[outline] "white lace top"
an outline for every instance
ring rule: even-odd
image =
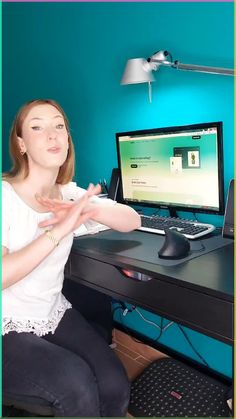
[[[53,333],[65,312],[71,305],[66,299],[61,292],[64,278],[64,268],[70,252],[73,240],[73,232],[61,241],[59,246],[54,249],[36,268],[21,280],[2,291],[2,314],[3,322],[2,333],[5,334],[11,331],[22,332],[32,332],[39,336],[45,335],[49,332]],[[40,213],[34,210],[25,203],[17,194],[8,182],[2,181],[2,245],[8,248],[10,253],[21,249],[43,233],[44,229],[38,227],[38,223],[53,216],[50,212],[44,213]],[[63,200],[77,200],[85,193],[84,189],[77,187],[76,183],[72,182],[61,187]],[[88,221],[75,232],[74,235],[78,234],[82,231],[94,232],[99,224],[92,221]],[[94,196],[91,200],[103,205],[114,205],[115,202],[111,200],[104,200]]]

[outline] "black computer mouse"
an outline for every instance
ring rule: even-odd
[[[158,252],[158,254],[160,258],[171,259],[178,259],[186,257],[189,253],[190,249],[190,245],[188,240],[185,236],[178,232],[172,229],[165,229],[165,241],[162,247]]]

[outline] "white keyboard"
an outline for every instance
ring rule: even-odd
[[[78,237],[86,235],[92,235],[98,233],[102,231],[109,230],[110,228],[104,225],[100,224],[98,226],[97,224],[94,228],[90,228],[88,231],[87,229],[84,225],[80,226],[74,233],[75,237]]]
[[[165,234],[164,229],[168,228],[173,229],[179,232],[189,239],[196,239],[204,236],[210,233],[215,230],[215,226],[208,224],[197,222],[197,221],[181,219],[172,217],[154,216],[147,216],[141,215],[141,226],[139,230],[158,234],[163,235]]]

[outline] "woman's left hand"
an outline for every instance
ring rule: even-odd
[[[69,212],[74,205],[76,205],[76,201],[68,201],[66,202],[61,200],[48,198],[38,195],[35,196],[38,202],[45,207],[48,211],[53,213],[54,217],[51,218],[40,223],[39,222],[39,227],[46,227],[55,224],[59,223],[60,221],[65,219],[69,213]],[[101,189],[100,185],[96,185],[90,184],[87,190],[90,196],[96,195],[100,193]],[[91,211],[91,209],[86,208],[86,205],[80,214],[86,214],[87,211]]]

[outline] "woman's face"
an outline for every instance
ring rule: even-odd
[[[37,105],[30,110],[22,125],[22,136],[18,137],[20,149],[28,154],[29,168],[33,166],[37,166],[50,169],[51,168],[61,168],[67,157],[69,144],[68,141],[68,134],[63,116],[54,106],[47,104],[40,104],[42,105]]]

